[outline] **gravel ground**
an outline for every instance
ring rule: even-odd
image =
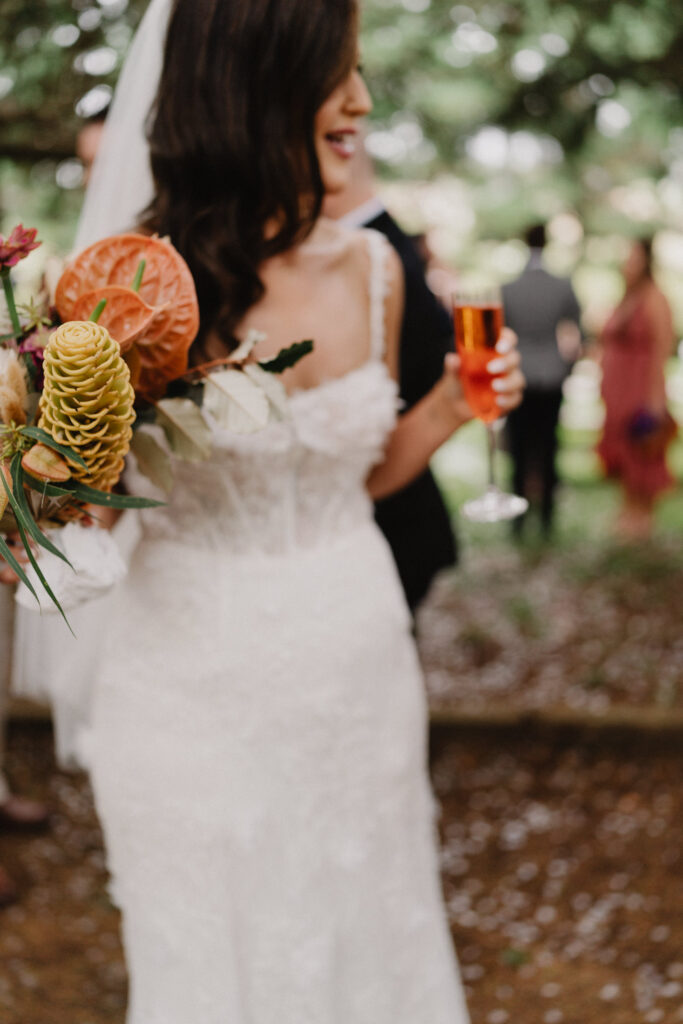
[[[665,727],[677,718],[683,727],[683,633],[681,629],[680,595],[683,591],[683,553],[678,536],[640,547],[624,547],[592,542],[552,551],[541,548],[471,547],[457,573],[441,576],[419,618],[420,647],[433,711],[438,717],[482,717],[489,721],[495,713],[509,716],[540,713],[546,716],[616,719],[630,715]]]
[[[597,733],[437,729],[433,738],[433,779],[442,805],[443,869],[446,898],[474,1024],[674,1024],[683,1020],[683,795],[680,786],[683,762],[680,744]],[[0,1019],[3,1024],[123,1024],[126,982],[118,934],[118,916],[108,900],[101,839],[85,778],[55,771],[49,728],[35,724],[14,725],[10,739],[9,771],[18,790],[48,799],[54,811],[51,831],[41,836],[0,835],[0,859],[22,885],[22,902],[0,913]]]

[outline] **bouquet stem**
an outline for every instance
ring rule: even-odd
[[[10,271],[8,267],[3,267],[0,272],[5,299],[11,322],[14,335],[15,338],[20,338],[22,334],[22,329],[16,307],[13,290],[10,278]]]

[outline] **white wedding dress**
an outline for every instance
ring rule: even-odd
[[[372,234],[371,353],[367,363],[339,378],[291,396],[290,418],[246,437],[215,430],[214,455],[205,463],[176,462],[176,489],[167,506],[142,513],[144,535],[106,623],[108,644],[94,698],[94,719],[88,745],[96,801],[105,832],[114,898],[123,910],[124,940],[131,983],[128,1024],[464,1024],[468,1020],[441,895],[426,747],[426,701],[408,613],[388,546],[376,526],[364,482],[394,424],[398,393],[383,364],[382,240]]]

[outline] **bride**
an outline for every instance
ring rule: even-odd
[[[114,898],[121,907],[130,983],[129,1024],[461,1024],[468,1020],[440,891],[433,804],[427,775],[425,699],[409,616],[389,550],[373,521],[371,500],[400,488],[425,467],[432,453],[469,417],[457,378],[457,358],[448,356],[442,378],[422,402],[397,421],[396,362],[403,293],[400,263],[378,234],[345,230],[319,217],[323,194],[344,188],[360,120],[372,106],[357,64],[356,0],[155,0],[129,59],[148,73],[167,17],[168,31],[148,137],[154,185],[143,227],[171,237],[193,271],[200,301],[201,327],[191,358],[200,363],[226,355],[253,328],[263,333],[260,359],[297,339],[314,338],[314,352],[286,373],[290,416],[254,435],[236,437],[213,423],[213,455],[206,463],[177,462],[175,488],[166,506],[142,513],[143,535],[108,614],[88,745],[96,802],[105,833]],[[104,151],[111,174],[113,157],[123,177],[140,95],[116,105]],[[500,409],[517,405],[522,384],[513,336],[505,332],[498,347]],[[94,227],[106,197],[101,188],[87,199]],[[132,466],[128,486],[142,489]]]

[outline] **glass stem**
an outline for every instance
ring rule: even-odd
[[[486,424],[488,444],[488,459],[489,481],[489,489],[493,490],[497,489],[495,479],[495,462],[497,447],[497,436],[494,424],[488,423]]]

